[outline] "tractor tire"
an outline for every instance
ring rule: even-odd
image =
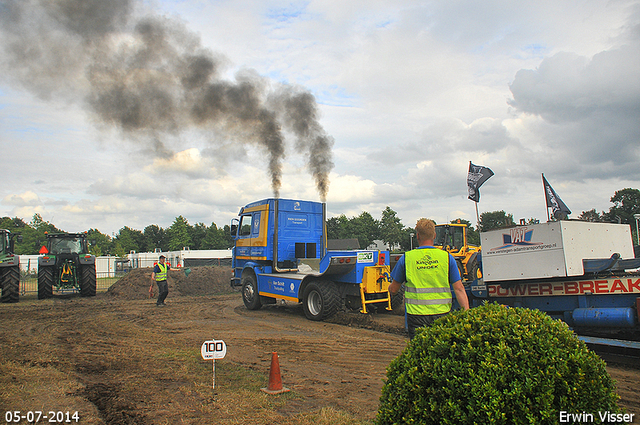
[[[44,266],[38,268],[38,299],[42,299],[51,298],[53,295],[54,268],[55,267],[49,266]]]
[[[303,308],[307,319],[315,321],[323,321],[335,315],[340,306],[341,300],[338,289],[333,281],[312,281],[305,287],[303,297]]]
[[[90,265],[85,265],[80,267],[80,278],[79,282],[80,290],[80,295],[84,297],[95,296],[96,294],[96,273],[95,264]]]
[[[243,274],[241,279],[242,287],[242,294],[243,300],[245,307],[249,310],[259,310],[262,306],[261,300],[258,291],[256,276],[251,272],[247,272]]]
[[[1,301],[3,303],[15,303],[19,301],[19,293],[20,275],[19,266],[11,266],[0,270],[0,285],[2,290]]]
[[[459,271],[460,276],[462,281],[466,280],[465,279],[465,271],[464,266],[461,260],[457,259],[456,260],[456,264]]]
[[[479,267],[478,261],[474,261],[472,265],[466,264],[469,268],[469,272],[468,279],[471,283],[472,282],[476,280],[481,277],[482,277]]]

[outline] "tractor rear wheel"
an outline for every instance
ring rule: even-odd
[[[337,313],[341,301],[338,289],[333,281],[311,281],[305,288],[303,296],[303,306],[305,315],[309,320],[318,321],[326,320]]]
[[[19,266],[11,266],[0,270],[0,285],[2,290],[1,301],[3,303],[14,303],[19,301],[19,291],[20,275]]]
[[[80,289],[80,295],[84,297],[92,296],[96,296],[96,274],[95,263],[90,265],[84,265],[80,267],[80,279],[79,283]]]
[[[250,310],[256,310],[260,309],[262,305],[260,297],[258,290],[257,283],[255,275],[251,272],[243,273],[241,280],[242,284],[242,291],[243,301],[246,308]]]
[[[40,266],[38,270],[38,299],[42,299],[51,298],[53,295],[54,268],[55,267],[49,266]]]

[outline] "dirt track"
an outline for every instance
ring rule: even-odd
[[[230,423],[297,423],[294,415],[331,407],[366,420],[374,419],[387,364],[406,346],[402,317],[389,315],[362,315],[355,313],[341,313],[330,322],[313,322],[306,320],[301,308],[292,304],[273,306],[257,311],[246,311],[238,293],[215,295],[180,295],[188,282],[176,274],[166,307],[159,308],[147,298],[148,276],[143,274],[138,280],[132,280],[94,298],[67,297],[48,300],[23,299],[19,304],[1,305],[2,327],[0,336],[0,410],[47,410],[78,411],[83,424],[156,424],[225,422]],[[294,390],[275,404],[258,390],[239,394],[236,384],[246,370],[252,371],[258,386],[266,386],[272,351],[278,352],[284,385]],[[638,370],[610,365],[608,369],[618,384],[623,406],[640,416],[637,394],[640,387],[640,374]],[[211,391],[211,363],[200,359],[201,342],[212,338],[225,340],[228,350],[225,359],[217,361],[218,374],[215,393]],[[272,414],[241,414],[243,398],[271,405]],[[208,283],[207,292],[216,291]]]

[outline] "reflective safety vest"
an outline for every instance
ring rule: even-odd
[[[405,287],[405,306],[407,314],[422,315],[430,315],[448,313],[452,305],[452,298],[449,280],[449,253],[436,248],[419,248],[405,253],[406,282]]]
[[[168,268],[166,264],[157,263],[158,268],[159,266],[160,272],[155,274],[155,279],[156,281],[160,281],[167,280],[167,272]]]

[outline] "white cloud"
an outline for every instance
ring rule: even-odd
[[[42,204],[40,199],[37,194],[32,191],[27,191],[20,194],[11,194],[6,196],[2,199],[3,204],[16,206],[17,207],[34,206],[38,206]]]

